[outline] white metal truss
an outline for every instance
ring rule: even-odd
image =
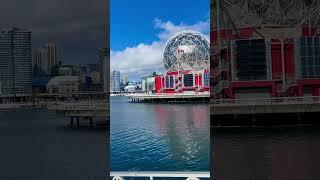
[[[211,0],[211,7],[215,10],[212,16],[213,30],[221,29],[239,29],[245,27],[254,27],[257,34],[264,38],[274,38],[280,36],[283,38],[292,37],[298,32],[300,26],[318,27],[320,20],[320,0]],[[218,19],[220,19],[219,23],[217,23]],[[282,30],[278,31],[280,27]]]
[[[167,72],[174,71],[192,70],[196,71],[200,70],[209,69],[209,56],[210,50],[208,41],[201,33],[193,31],[183,31],[178,33],[171,37],[167,43],[163,53],[163,63],[164,67]]]

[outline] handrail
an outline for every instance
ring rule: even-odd
[[[237,99],[221,99],[213,100],[212,99],[211,104],[216,105],[260,105],[265,105],[284,104],[320,104],[320,97],[318,96],[312,96],[308,97],[286,97],[266,98],[257,98]]]
[[[213,91],[215,94],[219,94],[217,93],[221,92],[221,90],[229,87],[229,81],[227,80],[223,80],[221,81],[217,84],[217,85],[213,87]]]
[[[222,71],[226,71],[229,70],[230,63],[228,62],[223,62],[220,67],[218,66],[216,66],[213,70],[213,74],[212,72],[213,77],[215,77],[219,75]]]
[[[175,178],[173,177],[182,178],[186,178],[186,180],[201,180],[198,178],[210,178],[210,172],[161,172],[153,171],[155,172],[149,171],[151,172],[110,172],[110,177],[113,177],[112,180],[124,180],[125,177],[130,178],[130,177],[143,178],[150,178],[150,180],[153,180],[153,178]]]
[[[98,102],[68,102],[64,103],[56,104],[55,109],[62,110],[95,110],[108,109],[109,105],[108,103]]]

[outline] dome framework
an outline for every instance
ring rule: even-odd
[[[207,69],[209,69],[209,64],[210,58],[209,60],[210,50],[209,43],[205,37],[200,33],[193,31],[183,31],[176,34],[170,38],[165,47],[163,54],[163,65],[166,72],[175,71],[179,71],[188,70],[197,71]]]

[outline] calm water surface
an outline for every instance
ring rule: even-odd
[[[38,180],[100,180],[105,178],[105,172],[107,164],[106,139],[108,134],[102,129],[78,128],[72,128],[66,127],[70,120],[63,117],[57,117],[55,112],[43,110],[21,110],[17,111],[0,112],[0,180],[24,180],[22,179]]]
[[[210,167],[210,132],[209,107],[206,105],[157,104],[129,103],[127,97],[111,97],[111,129],[110,160],[111,170],[116,171],[201,171],[209,171]]]
[[[218,128],[213,129],[213,158],[213,167],[215,176],[217,180],[299,180],[316,180],[320,179],[320,127],[284,127],[262,128],[253,127],[255,128]]]

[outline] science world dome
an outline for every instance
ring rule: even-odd
[[[210,49],[208,40],[201,33],[193,31],[183,31],[176,34],[170,38],[165,47],[163,54],[163,66],[167,72],[172,71],[194,70],[195,71],[209,69],[209,61]]]

